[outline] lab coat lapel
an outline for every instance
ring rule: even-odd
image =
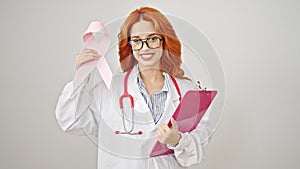
[[[137,66],[135,66],[132,71],[129,77],[128,78],[128,93],[132,95],[134,99],[135,120],[137,123],[146,124],[142,126],[144,126],[146,130],[151,129],[154,127],[153,117],[152,116],[151,112],[148,107],[143,97],[140,92],[137,80],[137,76],[139,72]]]
[[[158,128],[160,124],[164,123],[167,124],[171,118],[179,103],[179,96],[174,84],[172,82],[170,78],[171,83],[170,87],[170,91],[168,92],[167,99],[165,103],[164,113],[161,118],[156,125],[156,128]]]
[[[165,104],[164,113],[161,118],[155,126],[155,124],[151,113],[144,99],[139,90],[139,87],[137,81],[137,76],[139,72],[137,66],[135,66],[132,71],[128,79],[128,92],[133,96],[134,100],[135,119],[137,120],[134,120],[138,123],[140,122],[147,123],[147,125],[145,125],[145,129],[154,129],[158,128],[160,124],[164,123],[168,123],[177,107],[180,102],[178,93],[174,84],[170,77],[170,90],[167,95],[167,98]]]

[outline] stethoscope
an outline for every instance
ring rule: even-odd
[[[139,131],[133,131],[134,129],[134,124],[135,126],[134,119],[134,113],[135,115],[134,108],[134,100],[132,96],[128,93],[127,86],[128,78],[132,70],[131,68],[130,70],[128,70],[125,76],[124,83],[124,93],[120,96],[119,101],[120,108],[122,113],[122,119],[123,127],[124,131],[116,130],[115,129],[115,134],[120,134],[137,135],[142,135],[143,132],[141,130]],[[124,109],[123,104],[123,99],[125,98],[129,98],[130,102],[131,112],[132,117],[132,121],[131,128],[128,130],[126,126],[125,117]],[[181,101],[181,94],[180,89],[177,82],[176,82],[175,78],[171,76],[172,81],[176,88],[177,92],[179,96],[179,101]]]

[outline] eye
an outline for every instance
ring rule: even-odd
[[[141,41],[141,39],[132,39],[131,41],[134,43],[140,43]]]
[[[156,41],[160,39],[159,37],[151,37],[147,40],[152,41]]]

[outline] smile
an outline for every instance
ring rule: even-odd
[[[139,54],[140,57],[144,60],[150,60],[154,55],[154,53],[142,53],[144,54]]]

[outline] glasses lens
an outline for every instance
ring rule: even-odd
[[[140,50],[142,48],[143,42],[141,39],[134,39],[130,41],[130,43],[132,47],[133,50]]]
[[[147,39],[147,43],[150,49],[151,48],[152,49],[159,48],[161,44],[160,42],[160,38],[158,37],[152,37]]]
[[[144,44],[145,42],[147,46],[147,47],[151,49],[155,49],[160,47],[161,45],[161,38],[157,37],[149,37],[151,38],[143,39],[134,39],[129,42],[132,48],[132,49],[136,51],[141,50]]]

